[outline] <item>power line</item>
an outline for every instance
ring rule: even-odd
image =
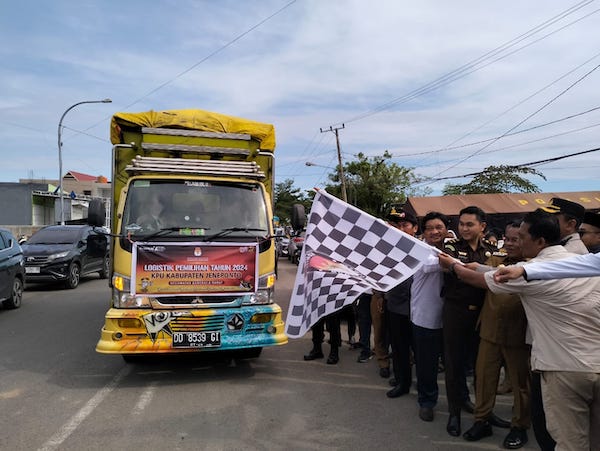
[[[597,65],[581,77],[566,88],[553,98],[514,126],[510,128],[507,132],[500,136],[496,138],[491,142],[487,144],[480,149],[466,157],[461,160],[455,164],[437,173],[434,177],[438,175],[442,174],[455,167],[461,163],[469,159],[478,154],[483,150],[490,146],[495,142],[504,137],[509,133],[517,128],[528,120],[532,117],[537,114],[555,101],[575,86],[586,78],[596,70],[600,67],[600,65]]]
[[[517,169],[519,168],[536,166],[550,163],[564,159],[594,152],[599,151],[600,147],[561,156],[539,160],[532,162],[515,165],[508,165],[509,168]],[[465,174],[453,176],[441,177],[430,179],[426,181],[425,185],[430,184],[432,182],[454,179],[459,178],[476,176],[484,173],[489,171],[485,170],[481,171]]]
[[[571,70],[562,75],[545,86],[532,94],[523,99],[511,107],[467,133],[461,136],[453,141],[445,147],[450,147],[459,142],[468,136],[479,130],[485,126],[493,122],[516,108],[557,83],[563,79],[570,75],[591,61],[600,56],[600,53],[598,53],[593,56],[577,66]]]
[[[177,79],[188,73],[212,57],[216,55],[232,45],[239,40],[285,10],[298,0],[291,0],[291,1],[264,19],[260,21],[225,44],[212,52],[197,62],[174,77],[168,80],[128,105],[123,108],[128,108],[137,103],[168,85]]]
[[[503,135],[465,144],[453,146],[449,146],[429,151],[425,151],[405,154],[392,154],[392,158],[397,158],[411,156],[420,156],[444,152],[486,143],[500,139],[502,137],[507,137],[514,136],[552,125],[590,113],[595,111],[600,110],[600,106],[598,106],[585,111],[567,116],[548,122],[544,123],[525,129],[506,134]],[[554,136],[561,136],[560,135],[552,135]]]
[[[225,44],[215,50],[188,68],[178,74],[174,77],[164,82],[141,97],[140,97],[122,108],[127,109],[153,94],[194,69],[212,57],[216,55],[232,45],[239,40],[285,10],[298,0],[291,0],[291,1],[264,19],[260,21]],[[109,116],[85,129],[86,131],[92,129],[106,120],[112,118]]]
[[[400,97],[394,99],[359,115],[343,121],[345,123],[351,123],[379,113],[395,105],[407,102],[436,89],[464,77],[489,65],[515,53],[545,38],[594,14],[600,10],[598,9],[554,31],[531,43],[519,48],[512,52],[496,59],[478,68],[476,66],[487,60],[496,56],[559,21],[583,8],[595,0],[587,0],[579,3],[573,6],[524,33],[462,66]],[[333,125],[338,125],[342,123],[340,122]]]

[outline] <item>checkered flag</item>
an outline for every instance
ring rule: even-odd
[[[348,204],[321,190],[316,195],[311,209],[298,269],[287,315],[286,332],[289,337],[296,338],[303,336],[319,319],[355,301],[359,295],[370,289],[386,292],[415,273],[420,268],[421,264],[431,253],[431,247],[423,242]]]

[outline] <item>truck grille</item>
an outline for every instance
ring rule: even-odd
[[[170,322],[170,327],[173,332],[187,332],[210,331],[217,331],[222,329],[224,324],[224,315],[215,315],[211,316],[191,317],[178,317]]]
[[[202,298],[198,296],[166,296],[158,298],[159,303],[165,305],[189,305],[193,307],[204,308],[208,308],[212,305],[226,304],[233,303],[239,298],[235,296],[211,296]]]

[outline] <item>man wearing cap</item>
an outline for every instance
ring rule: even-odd
[[[585,208],[580,204],[561,198],[551,198],[549,207],[541,207],[547,212],[556,214],[559,222],[561,238],[561,244],[570,252],[578,254],[587,254],[588,250],[582,241],[578,233],[579,228],[583,220],[585,212]]]
[[[445,379],[449,413],[449,417],[446,429],[449,435],[456,436],[461,435],[461,409],[473,414],[474,407],[469,397],[465,368],[469,367],[474,368],[479,340],[476,325],[486,293],[485,289],[471,286],[459,280],[453,272],[445,272],[444,277],[444,285],[443,289],[444,303],[442,312],[445,368]],[[486,215],[479,207],[470,206],[460,210],[458,232],[461,238],[447,241],[444,245],[444,252],[463,263],[483,263],[497,251],[497,247],[483,238],[486,225]]]
[[[394,387],[386,393],[388,397],[395,398],[408,393],[412,382],[412,372],[410,360],[410,353],[412,333],[410,319],[410,308],[412,276],[384,294],[386,314],[386,327],[392,351],[392,359],[394,375],[393,383]],[[401,210],[393,210],[387,218],[388,223],[394,227],[412,236],[416,235],[418,228],[418,220],[412,213]]]
[[[582,223],[579,229],[579,234],[583,243],[591,253],[600,253],[600,214],[590,212],[586,212]]]
[[[547,425],[557,443],[557,450],[600,450],[600,354],[597,347],[600,342],[600,278],[596,277],[542,281],[518,279],[504,283],[496,283],[493,272],[479,273],[459,264],[449,256],[440,255],[440,262],[444,267],[451,268],[463,280],[476,286],[485,286],[495,293],[518,294],[521,298],[533,338],[531,357],[532,370],[542,375],[544,405],[547,415]],[[525,269],[538,264],[558,263],[574,256],[559,245],[560,233],[557,218],[539,209],[526,215],[519,229],[519,239],[524,258],[533,258],[528,262],[516,264]],[[537,441],[542,450],[548,449],[547,444]],[[594,257],[598,254],[587,254]]]
[[[585,212],[585,208],[580,204],[564,199],[555,197],[551,199],[549,206],[541,208],[547,212],[556,215],[560,229],[560,244],[569,252],[582,255],[589,252],[579,235],[578,230],[582,222]],[[533,430],[539,445],[543,451],[552,451],[555,447],[555,441],[548,432],[546,425],[546,418],[542,398],[540,372],[532,372],[531,387],[531,417]]]

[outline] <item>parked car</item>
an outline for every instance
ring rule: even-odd
[[[301,253],[305,235],[305,231],[301,231],[292,237],[289,242],[288,249],[288,257],[291,262],[297,264],[299,263]]]
[[[25,258],[25,273],[27,282],[62,282],[69,288],[76,288],[79,284],[81,277],[98,272],[101,278],[107,278],[110,269],[109,262],[109,241],[102,228],[85,225],[55,225],[44,227],[32,235],[22,247]]]
[[[22,250],[17,240],[8,229],[0,229],[0,300],[5,308],[14,309],[20,307],[24,288],[25,276],[24,259]]]

